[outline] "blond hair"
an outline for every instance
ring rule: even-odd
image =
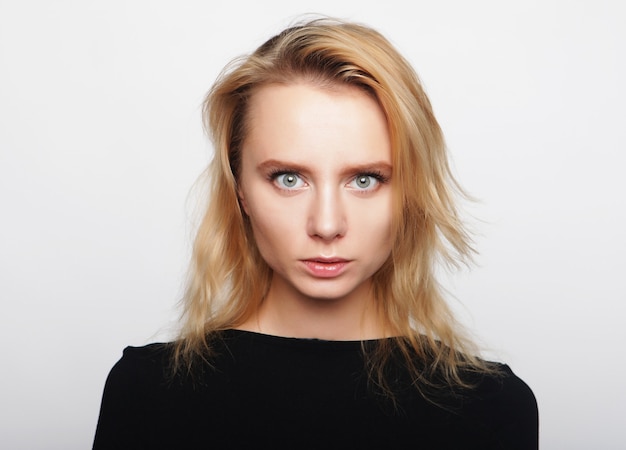
[[[205,126],[216,151],[208,169],[210,196],[195,241],[189,281],[184,301],[183,327],[176,348],[176,365],[189,367],[198,356],[210,362],[212,337],[218,331],[236,327],[256,312],[269,286],[272,271],[259,254],[249,223],[239,204],[237,190],[241,148],[247,134],[247,110],[250,99],[259,88],[270,83],[288,84],[303,80],[323,86],[348,85],[363,89],[377,100],[387,119],[392,145],[394,208],[394,243],[390,257],[373,277],[374,292],[384,321],[392,340],[384,340],[368,358],[372,375],[380,386],[387,386],[384,376],[389,344],[399,349],[415,380],[444,379],[448,385],[465,385],[460,373],[464,370],[489,370],[453,316],[435,276],[435,266],[442,261],[455,265],[470,261],[473,251],[470,238],[457,212],[457,196],[464,194],[450,171],[443,135],[418,76],[405,58],[378,32],[364,25],[326,18],[301,23],[286,29],[263,44],[252,54],[235,60],[224,69],[209,92],[204,103]]]

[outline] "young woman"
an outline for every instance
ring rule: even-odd
[[[126,349],[106,381],[94,449],[125,448],[326,448],[536,449],[538,445],[538,412],[533,391],[504,364],[485,361],[460,329],[445,301],[435,278],[435,265],[442,260],[454,264],[469,260],[473,250],[457,211],[456,196],[462,193],[448,167],[444,138],[414,70],[381,34],[363,25],[322,18],[291,27],[266,42],[252,54],[226,68],[206,97],[204,114],[216,152],[210,166],[211,194],[195,243],[180,336],[175,342]]]

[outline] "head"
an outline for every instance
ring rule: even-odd
[[[430,103],[414,70],[385,37],[370,27],[322,18],[291,27],[265,42],[252,54],[234,62],[223,71],[206,98],[204,105],[205,124],[214,145],[215,153],[210,169],[212,187],[210,203],[197,237],[195,251],[195,272],[190,289],[205,299],[187,307],[187,315],[200,315],[205,322],[215,321],[209,328],[229,327],[253,314],[268,287],[271,271],[258,251],[249,221],[238,197],[242,147],[250,131],[249,109],[251,100],[266,85],[288,85],[302,82],[329,89],[346,86],[360,90],[373,98],[380,107],[386,119],[391,145],[393,206],[392,211],[392,250],[390,256],[373,276],[373,288],[391,328],[396,332],[412,326],[417,321],[428,330],[428,313],[438,309],[427,303],[440,300],[433,275],[434,263],[442,256],[450,260],[470,253],[467,237],[457,217],[454,196],[458,188],[449,170],[442,132],[434,116]],[[221,296],[222,286],[228,286],[229,293]],[[417,304],[422,304],[422,313],[415,313]],[[216,306],[216,298],[222,298],[223,302]]]

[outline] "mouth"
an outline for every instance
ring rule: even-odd
[[[301,261],[309,274],[317,278],[333,278],[342,274],[346,269],[350,262],[350,260],[339,258],[334,258],[317,257],[303,260]]]
[[[305,261],[324,264],[332,264],[337,263],[348,262],[348,260],[341,258],[333,258],[319,257],[315,257],[317,258],[312,258],[304,260]]]

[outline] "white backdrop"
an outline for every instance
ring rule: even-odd
[[[478,265],[445,281],[463,318],[486,345],[532,387],[539,401],[542,449],[624,449],[626,386],[624,307],[625,202],[626,102],[626,14],[620,0],[420,1],[257,1],[0,0],[0,428],[0,446],[4,449],[85,449],[91,446],[105,377],[125,346],[166,339],[175,320],[189,248],[190,216],[189,191],[212,152],[201,128],[200,102],[220,69],[235,55],[250,51],[301,13],[317,12],[368,23],[386,34],[417,67],[449,142],[455,172],[464,186],[482,201],[466,209],[478,234]]]

